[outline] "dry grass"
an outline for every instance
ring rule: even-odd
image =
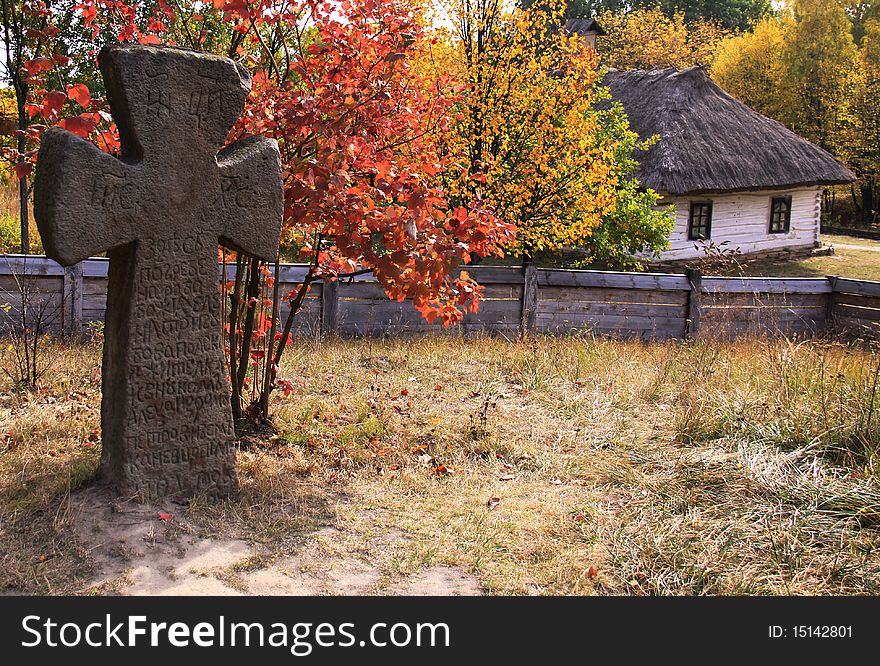
[[[321,547],[368,560],[381,570],[385,586],[427,565],[453,565],[475,573],[487,593],[507,594],[880,594],[880,487],[877,474],[880,421],[876,391],[880,353],[834,343],[753,340],[735,343],[647,344],[585,338],[560,340],[424,339],[409,341],[303,341],[291,350],[284,370],[297,388],[291,396],[275,396],[277,437],[248,439],[240,456],[242,499],[212,506],[196,501],[188,513],[210,533],[250,539],[283,553],[312,536],[316,526],[333,525],[339,529]],[[78,590],[89,571],[89,556],[71,539],[64,509],[66,494],[93,477],[98,455],[88,438],[98,426],[99,348],[58,346],[38,396],[6,392],[0,400],[0,499],[2,587],[44,592]]]

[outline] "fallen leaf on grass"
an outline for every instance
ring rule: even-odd
[[[172,520],[174,516],[172,514],[161,511],[159,511],[158,514],[158,518],[162,521],[166,522]]]
[[[442,463],[432,468],[432,470],[436,476],[444,476],[451,473],[451,470]]]
[[[587,575],[589,579],[593,579],[597,577],[598,575],[598,567],[595,565],[591,565],[587,570]]]

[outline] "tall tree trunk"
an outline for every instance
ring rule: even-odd
[[[22,177],[19,181],[19,200],[20,214],[21,246],[20,250],[22,254],[30,254],[29,227],[29,207],[27,177]],[[26,146],[26,138],[24,132],[29,124],[25,108],[26,92],[25,84],[20,81],[15,85],[18,109],[18,124],[19,132],[17,138],[17,147],[20,155],[24,153]]]
[[[874,184],[870,181],[866,181],[861,184],[861,222],[866,226],[872,225],[874,214]]]
[[[21,73],[22,62],[21,43],[24,26],[23,22],[19,23],[20,17],[16,18],[14,8],[7,0],[3,0],[1,4],[5,43],[6,66],[9,73],[9,78],[16,95],[18,131],[16,144],[19,156],[23,154],[26,148],[26,138],[24,133],[29,124],[29,119],[26,109],[28,86]],[[27,179],[23,176],[19,181],[19,206],[21,243],[20,250],[22,254],[30,254],[29,227],[29,208]],[[24,160],[19,157],[20,162]]]

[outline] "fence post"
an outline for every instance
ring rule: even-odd
[[[61,326],[62,336],[68,338],[77,338],[81,336],[82,332],[83,290],[83,264],[80,262],[64,268],[62,302],[62,317]]]
[[[828,295],[825,322],[825,331],[833,331],[834,327],[834,308],[836,300],[837,288],[836,284],[837,280],[837,276],[826,276],[829,282],[832,291]]]
[[[524,277],[522,299],[522,310],[520,326],[520,332],[521,336],[535,333],[536,329],[536,320],[538,304],[538,290],[537,269],[531,261],[524,265]]]
[[[702,276],[699,269],[686,269],[686,274],[690,287],[688,297],[687,316],[685,328],[685,339],[691,341],[695,340],[699,334],[701,309],[701,286]]]
[[[338,296],[338,280],[326,280],[322,282],[321,305],[321,331],[324,336],[332,335],[336,332],[337,326]]]

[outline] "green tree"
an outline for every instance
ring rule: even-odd
[[[614,207],[602,217],[601,222],[581,244],[581,248],[587,252],[589,265],[593,267],[600,266],[612,269],[642,269],[650,255],[659,253],[668,247],[670,235],[675,226],[674,207],[662,208],[658,207],[659,195],[651,189],[644,190],[635,175],[638,164],[634,156],[636,150],[650,147],[657,137],[648,137],[643,141],[631,130],[623,108],[620,104],[614,104],[601,114],[604,131],[620,138],[617,148],[614,162],[617,185]]]
[[[649,0],[644,5],[651,6],[656,6],[663,10],[666,15],[671,17],[678,13],[682,13],[687,21],[708,20],[718,22],[722,27],[732,30],[749,30],[759,21],[768,15],[771,10],[771,0],[660,0],[656,3]]]

